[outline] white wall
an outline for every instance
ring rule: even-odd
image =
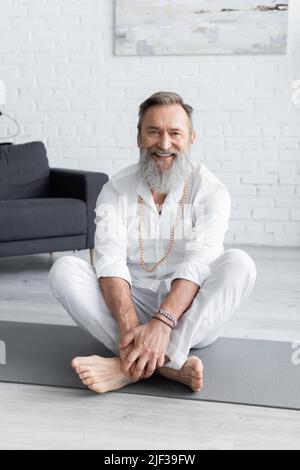
[[[226,184],[233,197],[233,208],[231,228],[226,240],[230,244],[240,245],[251,243],[261,245],[300,246],[300,107],[293,104],[291,98],[293,81],[300,78],[300,0],[290,0],[290,17],[288,54],[281,56],[250,56],[114,57],[113,52],[113,0],[0,0],[0,79],[4,80],[7,90],[7,100],[4,110],[14,115],[22,125],[22,134],[15,142],[42,140],[47,144],[51,166],[106,171],[110,176],[125,166],[137,161],[136,136],[137,111],[139,103],[157,90],[172,90],[181,93],[187,102],[194,106],[198,141],[194,149],[193,161],[202,161]],[[5,132],[4,118],[0,118],[0,133]]]

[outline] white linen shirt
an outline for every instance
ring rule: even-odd
[[[117,173],[104,185],[96,203],[95,266],[97,277],[119,277],[125,279],[131,287],[149,288],[156,291],[162,279],[186,279],[201,286],[211,272],[211,265],[224,251],[224,236],[228,229],[231,207],[231,198],[224,185],[204,165],[190,162],[189,189],[184,207],[184,219],[177,225],[173,249],[169,257],[152,273],[145,272],[141,265],[139,239],[139,212],[138,195],[144,198],[144,261],[147,268],[151,267],[166,254],[170,242],[171,232],[175,222],[180,200],[183,192],[184,182],[169,192],[163,205],[161,215],[156,208],[150,188],[140,173],[139,163],[134,164]]]

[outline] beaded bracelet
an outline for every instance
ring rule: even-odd
[[[161,308],[158,308],[156,313],[159,313],[165,317],[169,320],[173,322],[173,327],[174,329],[177,325],[177,320],[172,314]]]

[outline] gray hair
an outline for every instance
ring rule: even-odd
[[[139,110],[139,114],[138,131],[140,135],[142,124],[143,119],[147,110],[153,106],[161,106],[177,104],[181,106],[185,111],[189,119],[190,123],[191,132],[193,132],[194,128],[192,115],[194,110],[191,106],[185,103],[180,95],[176,93],[172,92],[164,92],[160,91],[152,95],[140,105]]]

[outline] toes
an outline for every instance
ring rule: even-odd
[[[90,371],[90,366],[85,364],[81,364],[83,365],[78,365],[76,368],[76,372],[78,375],[84,373],[89,373]]]
[[[198,391],[198,392],[202,390],[204,383],[203,385],[203,381],[202,376],[201,378],[197,380],[193,380],[192,384],[192,388],[194,391]]]
[[[80,364],[77,358],[76,358],[74,359],[73,359],[71,363],[71,367],[74,369],[76,369],[76,367]]]
[[[201,391],[203,387],[202,385],[200,386],[197,384],[198,385],[192,386],[192,390],[195,392],[199,392]]]
[[[91,376],[90,372],[84,372],[79,374],[79,378],[82,380],[86,379],[91,378]]]
[[[203,375],[202,371],[198,370],[192,373],[192,379],[197,380],[201,380]]]
[[[192,373],[192,387],[194,391],[199,392],[203,387],[203,367],[199,362]]]
[[[71,365],[74,369],[76,369],[82,365],[87,363],[88,358],[77,357],[72,360]]]
[[[96,383],[92,384],[87,387],[92,391],[96,393],[101,394],[105,393],[106,391],[100,384]]]
[[[197,377],[202,377],[203,375],[204,369],[202,363],[198,363],[196,364],[195,364],[192,372],[192,376],[196,377],[199,378]]]
[[[75,368],[79,366],[84,364],[87,365],[92,365],[99,360],[99,357],[97,356],[90,356],[88,357],[78,357],[74,358],[71,364],[73,368]]]
[[[91,378],[87,378],[83,380],[82,379],[82,383],[85,385],[89,387],[93,385],[94,381],[95,380]]]

